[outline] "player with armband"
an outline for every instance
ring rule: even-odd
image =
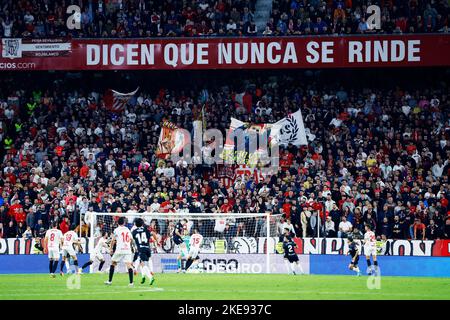
[[[187,256],[187,260],[185,268],[186,272],[190,267],[193,264],[197,265],[199,260],[199,253],[203,240],[203,236],[199,233],[197,229],[194,229],[192,236],[190,237],[189,246],[189,252]]]

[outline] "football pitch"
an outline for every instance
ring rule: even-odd
[[[77,278],[70,275],[59,276],[53,279],[49,275],[39,274],[24,274],[22,275],[0,275],[0,300],[11,300],[22,299],[31,300],[64,299],[95,300],[156,300],[160,299],[173,300],[194,300],[198,299],[211,300],[238,300],[242,299],[257,300],[295,300],[358,299],[367,300],[386,299],[401,300],[405,299],[420,300],[450,300],[450,278],[404,277],[380,277],[380,289],[369,289],[367,283],[372,279],[366,276],[292,275],[275,274],[271,275],[259,274],[156,274],[156,281],[152,287],[147,283],[140,285],[140,276],[135,278],[135,287],[128,287],[128,274],[115,274],[112,286],[106,286],[103,282],[108,279],[106,274],[82,274],[77,283]]]

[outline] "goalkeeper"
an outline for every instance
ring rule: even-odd
[[[186,250],[180,250],[180,252],[178,256],[177,257],[178,273],[183,272],[181,271],[185,272],[185,269],[182,268],[182,258],[187,259],[188,253],[190,249],[190,237],[187,230],[184,230],[183,233],[182,239],[186,247]]]

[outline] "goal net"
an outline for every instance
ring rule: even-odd
[[[128,228],[132,229],[136,218],[142,218],[146,226],[153,234],[151,241],[152,262],[154,272],[177,272],[181,263],[183,267],[186,260],[183,255],[180,259],[181,248],[174,243],[173,234],[176,224],[184,219],[188,220],[183,229],[183,240],[189,247],[189,240],[195,229],[204,237],[199,252],[199,261],[196,272],[249,273],[277,273],[281,267],[285,271],[281,251],[277,250],[284,227],[281,215],[274,215],[267,213],[132,213],[106,213],[88,212],[84,218],[89,227],[88,250],[91,255],[95,250],[96,245],[103,233],[107,232],[110,236],[118,224],[119,217],[124,217]],[[111,258],[107,249],[104,249],[102,253],[106,262],[102,270],[107,270]],[[96,272],[99,261],[94,261],[90,271]],[[124,266],[119,266],[119,272],[125,272]]]

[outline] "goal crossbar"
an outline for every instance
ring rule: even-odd
[[[195,213],[184,213],[186,212],[172,213],[146,212],[95,212],[89,211],[85,213],[85,221],[88,225],[90,230],[89,237],[95,239],[94,230],[97,225],[97,217],[102,216],[136,218],[163,220],[170,220],[175,221],[185,219],[189,221],[200,220],[221,220],[234,221],[240,219],[262,219],[265,229],[265,236],[259,238],[266,238],[266,248],[265,252],[266,258],[266,272],[270,274],[271,268],[271,254],[276,253],[269,250],[269,238],[278,236],[277,232],[273,233],[273,223],[276,223],[280,219],[281,215],[273,215],[270,213]],[[129,225],[134,221],[128,221]],[[271,228],[271,223],[272,225],[272,231]]]

